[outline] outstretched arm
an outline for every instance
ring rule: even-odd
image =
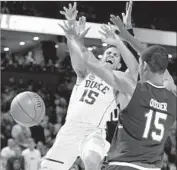
[[[121,38],[129,43],[137,52],[140,56],[144,53],[143,52],[148,48],[146,46],[141,43],[138,39],[134,37],[127,31],[119,17],[111,16],[111,20],[118,28],[119,29]],[[169,73],[167,69],[164,74],[164,83],[168,90],[169,89],[171,91],[176,92],[176,87],[174,83],[174,81],[172,77]]]
[[[68,36],[69,35],[66,35],[68,48],[69,49],[69,53],[71,58],[71,63],[74,70],[77,75],[77,83],[80,83],[85,77],[88,73],[88,69],[86,67],[84,63],[75,51],[75,50],[71,41],[70,40],[71,36],[69,39]],[[64,11],[60,11],[61,14],[65,15],[66,19],[68,20],[68,24],[71,26],[75,25],[76,28],[77,26],[77,34],[81,34],[85,29],[86,18],[85,17],[81,17],[80,16],[78,26],[76,20],[76,19],[78,11],[76,9],[76,2],[74,2],[74,5],[69,4],[69,6],[68,8],[64,7]],[[66,27],[66,22],[65,25]]]
[[[123,23],[125,26],[125,27],[129,33],[133,36],[134,36],[134,31],[132,25],[132,15],[133,1],[131,0],[128,2],[126,2],[126,6],[125,13],[122,13],[122,17]],[[129,43],[125,42],[124,42],[126,46],[132,53],[138,62],[138,55],[136,51],[134,49]]]
[[[85,64],[84,62],[78,54],[76,53],[74,48],[73,47],[72,41],[68,40],[67,39],[67,43],[71,59],[71,61],[72,67],[76,74],[77,74],[78,80],[79,78],[82,82],[82,78],[83,80],[84,78],[88,73],[88,69],[87,69]]]
[[[124,96],[131,96],[133,93],[137,82],[135,81],[132,82],[129,78],[125,76],[125,74],[121,72],[117,72],[117,70],[115,74],[112,70],[109,70],[105,65],[95,58],[95,56],[85,48],[82,42],[81,40],[80,42],[80,37],[82,37],[82,35],[78,36],[74,28],[69,25],[64,24],[66,25],[64,26],[60,25],[61,27],[64,31],[66,35],[72,44],[73,46],[73,48],[77,54],[77,56],[80,56],[87,66],[88,69],[93,72],[105,81],[116,89],[124,94]],[[83,35],[87,33],[88,32],[88,28],[86,31],[84,31]],[[122,45],[126,46],[122,43],[120,43],[120,47]]]

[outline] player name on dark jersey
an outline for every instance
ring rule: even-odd
[[[150,104],[149,105],[154,108],[160,110],[168,112],[167,111],[167,103],[161,103],[152,98],[150,101]]]

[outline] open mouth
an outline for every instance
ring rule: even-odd
[[[113,61],[109,60],[107,60],[106,63],[113,64]]]

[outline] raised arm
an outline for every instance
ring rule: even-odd
[[[133,1],[131,0],[128,2],[126,2],[126,4],[125,13],[122,13],[122,17],[123,23],[125,26],[125,27],[129,33],[133,36],[134,36],[134,31],[132,25],[132,17]],[[136,58],[137,61],[138,59],[138,55],[137,53],[134,49],[129,43],[125,42],[124,42],[126,46],[132,53]]]
[[[81,58],[85,63],[85,64],[89,70],[93,72],[109,84],[114,88],[120,92],[124,94],[124,96],[129,97],[133,94],[137,82],[135,81],[130,80],[128,76],[127,78],[125,75],[125,73],[116,71],[117,72],[114,72],[106,67],[103,63],[96,59],[96,57],[92,54],[94,53],[89,52],[80,39],[81,36],[78,36],[75,30],[71,25],[66,25],[65,23],[65,26],[61,26],[67,36],[70,40],[73,45],[73,47],[78,56],[82,57]],[[88,28],[85,32],[87,33]],[[122,43],[121,45],[123,46],[124,44]],[[119,41],[121,41],[120,38]]]
[[[71,61],[72,67],[75,72],[77,75],[78,79],[80,79],[82,81],[88,73],[89,72],[87,68],[84,63],[84,62],[78,54],[76,53],[74,48],[73,47],[72,41],[69,39],[67,39],[67,43],[71,59]]]
[[[136,52],[137,50],[137,53],[141,56],[144,51],[147,47],[143,44],[136,38],[131,35],[124,26],[122,22],[118,16],[117,17],[113,16],[111,16],[111,20],[118,28],[120,32],[120,36],[123,40],[128,42],[135,50]],[[176,92],[176,87],[174,83],[174,81],[172,77],[169,73],[167,69],[164,74],[164,84],[167,88],[168,89],[173,92]]]
[[[75,51],[75,50],[72,43],[66,34],[67,42],[67,43],[71,60],[71,63],[74,70],[77,76],[77,84],[79,84],[85,77],[88,73],[88,69],[86,67],[84,63]],[[65,15],[66,19],[68,20],[68,23],[71,27],[71,25],[75,25],[77,24],[76,19],[78,11],[77,12],[76,7],[77,5],[75,1],[74,4],[74,5],[69,4],[69,8],[64,7],[64,11],[60,11],[61,14]],[[85,27],[86,20],[85,17],[81,17],[77,26],[77,34],[81,34],[84,31]],[[83,36],[82,38],[84,38]]]

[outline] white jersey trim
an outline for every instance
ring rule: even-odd
[[[146,168],[138,165],[132,164],[134,163],[120,162],[110,162],[109,165],[113,165],[126,166],[138,169],[139,170],[162,170],[159,168]]]
[[[157,88],[165,88],[165,86],[159,86],[155,85],[152,83],[148,81],[145,81],[148,83],[153,86]]]

